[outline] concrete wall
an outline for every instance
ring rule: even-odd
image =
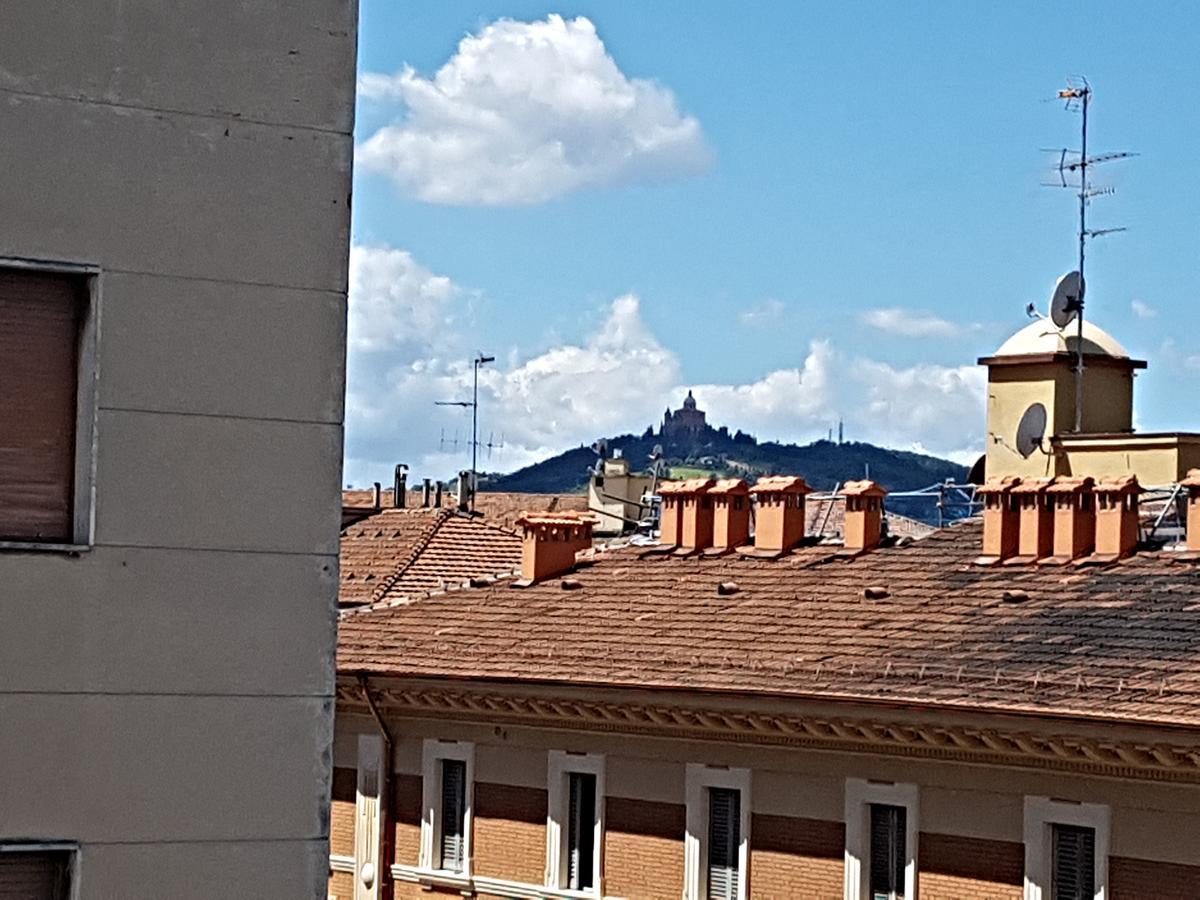
[[[78,841],[78,898],[324,897],[327,877],[334,632],[357,6],[355,0],[171,4],[148,0],[20,0],[5,5],[0,75],[0,256],[94,264],[99,267],[100,320],[94,547],[79,554],[0,551],[0,838]]]
[[[548,749],[605,753],[607,809],[604,870],[607,895],[637,897],[679,897],[683,878],[683,828],[686,763],[696,762],[752,769],[750,863],[751,896],[841,897],[846,778],[918,784],[921,896],[1021,898],[1024,861],[1023,804],[1027,794],[1111,806],[1111,868],[1115,896],[1194,896],[1200,885],[1200,786],[1092,777],[1051,771],[883,756],[644,737],[611,733],[567,731],[402,718],[393,720],[395,778],[406,783],[410,794],[419,792],[423,738],[475,741],[476,784],[495,798],[498,785],[507,785],[514,796],[531,796],[546,788]],[[534,862],[544,851],[544,834],[519,814],[527,804],[515,804],[511,819],[521,819],[525,827],[506,829],[504,853],[491,846],[488,859],[476,858],[475,876],[511,879],[514,873],[494,860],[529,860],[528,873],[535,874]],[[335,756],[338,766],[353,766],[357,733],[378,733],[371,719],[339,714]],[[409,838],[396,844],[395,861],[414,867],[420,824],[410,803],[403,817]],[[1158,894],[1151,888],[1156,868],[1170,873],[1171,881],[1188,887]],[[488,817],[505,819],[492,802]],[[409,896],[409,886],[397,885],[397,896]]]

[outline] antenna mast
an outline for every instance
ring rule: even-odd
[[[478,417],[478,379],[479,369],[482,365],[496,361],[495,357],[479,354],[472,360],[473,366],[473,396],[471,401],[436,401],[434,405],[443,406],[455,406],[472,409],[472,429],[471,448],[472,452],[471,469],[470,503],[469,510],[473,515],[475,508],[475,497],[477,482],[477,459],[479,443],[477,431]]]
[[[1113,192],[1111,188],[1093,189],[1087,179],[1088,166],[1135,155],[1127,152],[1110,153],[1089,157],[1087,147],[1088,113],[1093,90],[1085,77],[1068,79],[1067,87],[1058,91],[1057,97],[1064,101],[1067,110],[1079,110],[1081,114],[1081,142],[1077,161],[1067,158],[1074,154],[1065,149],[1061,150],[1058,168],[1061,187],[1074,187],[1066,180],[1077,172],[1079,177],[1079,210],[1078,255],[1079,291],[1073,305],[1077,320],[1077,341],[1075,371],[1075,409],[1074,432],[1082,432],[1084,357],[1083,331],[1085,282],[1084,275],[1086,240],[1125,229],[1124,228],[1088,229],[1086,221],[1087,206],[1092,197]]]

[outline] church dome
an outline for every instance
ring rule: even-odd
[[[1038,319],[1020,330],[1007,339],[993,355],[998,356],[1036,355],[1066,352],[1075,353],[1078,348],[1078,326],[1073,322],[1061,331],[1048,319]],[[1083,325],[1083,352],[1087,355],[1097,355],[1128,359],[1129,354],[1114,338],[1101,328],[1086,319]]]
[[[683,409],[692,410],[696,409],[696,402],[690,389],[683,403]]]

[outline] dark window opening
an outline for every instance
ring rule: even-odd
[[[873,900],[904,900],[905,895],[906,841],[906,808],[880,804],[870,804],[870,895]]]
[[[569,801],[567,831],[567,888],[575,890],[588,890],[595,887],[594,878],[595,823],[596,815],[596,775],[572,772],[568,774]]]
[[[740,793],[736,790],[720,788],[709,788],[709,823],[707,872],[708,897],[712,900],[735,900],[738,896],[740,874],[739,867],[740,825]]]
[[[465,761],[446,759],[441,761],[442,771],[442,783],[441,808],[442,818],[439,869],[456,872],[463,872],[465,852],[465,807],[466,770]]]
[[[1092,900],[1095,893],[1095,832],[1093,828],[1059,825],[1052,825],[1052,883],[1051,900]]]

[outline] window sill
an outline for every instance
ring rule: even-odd
[[[70,555],[78,555],[92,550],[92,545],[9,541],[0,540],[0,552],[22,552],[55,553]]]
[[[600,893],[551,888],[544,886],[517,882],[477,875],[473,876],[442,870],[434,870],[398,864],[393,864],[390,868],[393,880],[400,882],[417,883],[423,886],[454,888],[462,891],[465,895],[480,892],[499,897],[516,898],[537,898],[541,900],[598,900]]]

